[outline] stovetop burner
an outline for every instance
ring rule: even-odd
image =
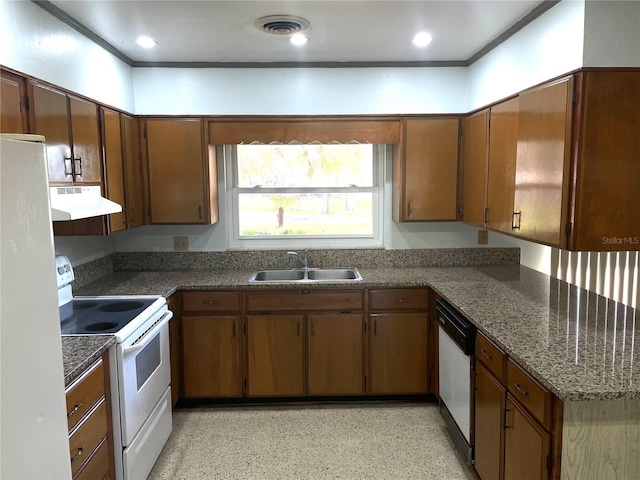
[[[157,300],[155,298],[116,299],[112,298],[98,299],[93,298],[84,300],[79,298],[74,298],[69,302],[59,308],[62,334],[110,334],[118,332]]]

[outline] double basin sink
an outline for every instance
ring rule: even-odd
[[[252,283],[265,283],[269,282],[284,283],[299,283],[322,282],[357,282],[362,280],[362,276],[356,268],[311,268],[301,269],[267,269],[255,271],[248,280]]]

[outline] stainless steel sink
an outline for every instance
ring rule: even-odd
[[[305,272],[301,269],[274,269],[272,270],[261,270],[254,272],[250,278],[250,281],[263,282],[297,281],[305,279]]]
[[[255,271],[248,280],[252,283],[265,283],[269,282],[278,283],[302,283],[325,282],[357,282],[362,280],[362,276],[356,268],[311,268],[307,269],[267,269]]]

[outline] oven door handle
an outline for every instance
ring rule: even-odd
[[[146,332],[138,341],[138,342],[128,347],[124,347],[122,351],[124,355],[143,349],[153,338],[160,330],[173,316],[173,311],[168,310],[161,318],[152,329]]]

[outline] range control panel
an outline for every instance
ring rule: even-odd
[[[56,272],[57,284],[58,288],[60,288],[71,283],[75,278],[71,264],[69,260],[66,256],[62,255],[58,255],[55,257],[56,267]]]

